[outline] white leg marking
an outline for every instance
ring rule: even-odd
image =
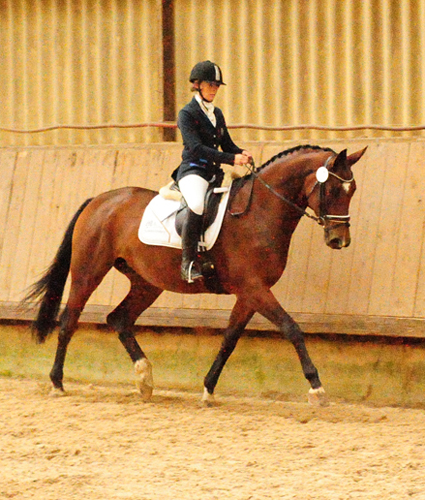
[[[325,406],[329,405],[326,393],[323,387],[320,387],[316,389],[310,388],[308,395],[308,401],[311,405],[316,406]]]
[[[134,368],[137,379],[136,384],[142,396],[143,400],[147,401],[151,398],[153,390],[154,385],[153,383],[152,366],[147,357],[139,360],[134,363]]]
[[[202,402],[207,406],[212,406],[215,404],[215,400],[214,395],[209,393],[207,389],[204,386],[204,390],[202,398]]]

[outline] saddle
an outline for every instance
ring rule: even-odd
[[[221,172],[213,177],[209,183],[208,189],[205,197],[201,238],[204,242],[204,236],[206,231],[214,222],[217,216],[220,204],[223,194],[228,192],[233,182],[241,177],[230,173]],[[181,236],[182,225],[187,213],[188,206],[179,189],[178,184],[174,181],[172,181],[158,191],[161,197],[167,200],[179,201],[180,205],[176,213],[175,222],[175,228],[178,235]]]
[[[187,205],[175,182],[171,181],[160,189],[158,195],[154,197],[145,209],[139,228],[138,237],[144,244],[166,246],[176,248],[181,248],[181,229]],[[205,241],[207,250],[211,249],[218,235],[226,209],[233,216],[240,216],[246,213],[250,204],[251,192],[241,197],[239,191],[249,177],[236,175],[232,172],[225,172],[222,182],[217,178],[213,179],[209,186],[205,201],[203,232],[206,236]]]
[[[203,263],[203,273],[206,278],[207,287],[214,293],[222,293],[220,285],[213,276],[214,272],[211,266],[209,251],[213,246],[219,234],[224,216],[227,210],[233,217],[243,215],[249,207],[250,201],[250,196],[239,197],[240,188],[245,182],[247,177],[234,176],[232,171],[225,174],[222,181],[216,178],[210,183],[205,200],[205,207],[202,233],[199,244],[200,258]],[[138,234],[139,240],[148,245],[158,245],[181,249],[181,231],[187,205],[174,180],[165,186],[161,188],[158,195],[153,198],[146,208],[139,226]],[[236,210],[230,210],[230,203],[232,207]]]

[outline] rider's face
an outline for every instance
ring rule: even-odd
[[[202,96],[206,101],[211,102],[213,101],[217,93],[220,86],[220,85],[215,83],[204,81],[202,81],[200,85],[200,89]]]

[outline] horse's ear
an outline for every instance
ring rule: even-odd
[[[333,169],[336,170],[337,170],[346,166],[347,156],[347,149],[344,149],[338,154],[333,164]]]
[[[356,152],[352,154],[347,157],[347,163],[350,167],[356,163],[358,162],[365,152],[368,146],[365,147],[365,148]]]

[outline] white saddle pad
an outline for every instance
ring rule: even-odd
[[[177,233],[175,227],[175,221],[176,213],[180,205],[179,201],[165,199],[160,195],[156,195],[148,205],[145,210],[139,227],[138,236],[141,241],[146,244],[164,246],[181,249],[181,238]],[[215,191],[224,192],[220,203],[217,216],[214,222],[207,230],[205,234],[205,241],[200,244],[205,246],[205,250],[210,250],[216,241],[220,231],[227,205],[230,191],[230,187],[226,188],[219,188]]]

